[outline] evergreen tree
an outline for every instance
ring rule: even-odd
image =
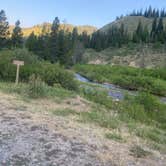
[[[144,13],[144,17],[148,17],[148,10],[147,7]]]
[[[81,36],[81,40],[86,48],[89,48],[90,42],[90,38],[87,33],[88,32],[84,31]]]
[[[33,52],[36,53],[38,52],[38,41],[37,36],[33,33],[35,32],[32,32],[26,41],[25,45],[28,50]]]
[[[153,13],[152,8],[153,7],[149,6],[147,18],[148,16],[149,18],[153,17]]]
[[[9,23],[7,21],[6,15],[4,10],[1,10],[0,13],[0,49],[4,47],[7,47],[8,40],[9,34]]]
[[[164,29],[163,22],[163,18],[160,18],[159,21],[157,28],[157,33],[162,33]]]
[[[62,64],[68,64],[69,59],[67,58],[69,58],[68,53],[69,49],[68,51],[68,45],[67,47],[68,43],[64,30],[61,30],[58,35],[58,44],[57,42],[58,46],[58,52],[59,62]]]
[[[143,30],[142,39],[143,42],[148,43],[149,41],[149,31],[147,26],[145,26]]]
[[[76,27],[75,26],[72,32],[72,41],[73,47],[75,45],[78,40],[78,31]]]
[[[163,20],[162,16],[159,20],[159,22],[157,28],[157,35],[158,41],[159,41],[163,43],[164,43],[165,40],[164,35],[164,28],[163,24]]]
[[[20,25],[20,21],[18,20],[15,24],[15,29],[14,27],[11,40],[12,42],[12,46],[15,47],[19,47],[19,48],[23,47],[23,35]]]
[[[154,20],[153,20],[151,33],[150,34],[151,41],[153,42],[157,41],[156,40],[157,26],[157,18],[156,16]]]
[[[140,20],[139,23],[135,32],[134,31],[133,40],[135,42],[141,42],[143,37],[143,28],[142,23]]]
[[[53,63],[58,61],[59,60],[58,49],[58,34],[60,23],[59,19],[60,18],[56,17],[53,22],[51,29],[50,37],[49,42],[49,55],[48,59]]]

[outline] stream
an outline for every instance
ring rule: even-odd
[[[93,84],[91,85],[96,85],[100,86],[109,90],[108,95],[112,97],[113,99],[117,101],[125,99],[124,98],[125,94],[133,95],[137,95],[137,91],[132,91],[124,89],[113,84],[107,83],[103,84],[90,81],[90,80],[85,77],[80,75],[81,74],[76,73],[75,75],[75,79],[81,82],[88,83]],[[162,102],[166,104],[166,97],[159,97],[161,102]]]

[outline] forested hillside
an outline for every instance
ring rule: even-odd
[[[166,12],[164,9],[162,10],[153,9],[150,7],[144,11],[142,10],[138,11],[134,11],[130,14],[126,16],[117,17],[114,22],[105,26],[97,31],[93,33],[92,32],[96,30],[94,27],[84,26],[73,27],[72,25],[66,24],[62,24],[58,17],[55,17],[52,24],[45,24],[36,26],[29,29],[21,29],[20,22],[18,19],[15,26],[11,28],[8,23],[5,11],[2,10],[0,14],[1,18],[0,23],[1,21],[0,44],[0,48],[11,48],[9,49],[18,48],[22,48],[24,47],[35,54],[41,59],[49,61],[52,63],[57,63],[57,62],[66,66],[70,66],[77,63],[86,63],[90,60],[91,61],[95,60],[99,58],[99,60],[104,59],[105,63],[110,63],[110,59],[114,65],[115,61],[117,64],[121,64],[127,59],[117,60],[120,58],[112,58],[115,56],[129,56],[129,59],[134,59],[131,57],[136,57],[140,64],[143,58],[150,52],[155,54],[152,59],[156,59],[156,57],[161,55],[162,66],[166,65],[165,64],[163,56],[165,57],[166,33]],[[150,67],[160,66],[160,64],[153,63],[148,65],[142,65],[141,67],[152,66]],[[96,51],[91,51],[92,55],[88,53],[87,56],[87,49],[92,49]],[[130,60],[125,64],[136,63],[135,60]],[[102,55],[103,50],[106,50],[107,58],[104,53]],[[100,56],[93,56],[99,54],[94,52],[100,52]],[[144,48],[148,48],[151,50],[155,50],[152,52]],[[121,50],[121,53],[118,53],[118,50]],[[108,51],[110,47],[112,51]],[[136,64],[135,66],[141,66]],[[26,34],[28,36],[25,38]],[[110,52],[114,52],[113,54]]]
[[[75,27],[68,25],[62,25],[58,17],[56,17],[53,21],[52,25],[44,24],[42,27],[38,26],[34,28],[34,31],[30,30],[31,32],[29,36],[25,38],[24,33],[24,29],[22,29],[20,25],[20,20],[16,21],[15,26],[14,25],[12,32],[4,10],[0,10],[0,49],[9,49],[22,48],[26,48],[37,55],[39,59],[50,61],[51,63],[55,63],[59,62],[61,64],[69,66],[70,65],[77,63],[79,61],[85,47],[84,43],[89,42],[90,38],[89,33],[92,33],[87,29],[91,29],[92,28],[87,26],[83,27],[84,26]]]
[[[166,42],[166,12],[163,8],[163,10],[152,9],[150,6],[149,9],[137,11],[138,12],[134,11],[130,14],[125,16],[117,17],[117,19],[113,22],[105,26],[93,34],[91,40],[90,47],[95,49],[98,51],[100,51],[111,46],[116,47],[120,47],[123,45],[130,43],[135,43],[139,44],[142,43],[146,44],[153,43],[157,43],[165,44]]]

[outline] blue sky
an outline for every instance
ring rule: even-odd
[[[112,21],[118,16],[122,14],[126,14],[135,9],[145,8],[150,5],[156,8],[166,8],[166,0],[0,0],[0,9],[5,9],[8,20],[12,25],[18,18],[21,22],[23,27],[27,27],[45,22],[51,22],[57,16],[62,20],[67,20],[67,22],[76,25],[93,25],[99,28],[108,23]]]

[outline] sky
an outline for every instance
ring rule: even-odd
[[[57,15],[61,21],[65,20],[65,22],[75,25],[91,25],[95,26],[99,28],[113,21],[116,17],[122,14],[126,14],[130,13],[134,9],[139,9],[143,8],[144,9],[150,5],[155,8],[166,8],[166,0],[0,0],[0,9],[5,10],[8,20],[11,25],[14,25],[15,21],[19,19],[21,22],[22,27],[28,27],[45,22],[52,22]]]

